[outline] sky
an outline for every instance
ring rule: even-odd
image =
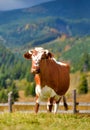
[[[39,4],[45,2],[50,1],[52,0],[0,0],[0,8],[1,12],[3,10],[8,10],[17,9],[29,7]]]

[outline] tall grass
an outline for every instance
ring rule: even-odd
[[[0,114],[0,130],[90,130],[90,115],[78,115],[76,114],[77,115],[69,114],[56,114],[56,115],[48,113],[40,113],[36,115],[37,114],[31,113],[18,113],[16,112],[11,114],[7,113]]]

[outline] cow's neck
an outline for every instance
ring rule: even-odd
[[[53,84],[55,83],[52,81],[52,76],[54,73],[52,72],[56,70],[52,69],[52,65],[54,67],[55,62],[53,60],[47,59],[43,59],[40,63],[40,75],[39,73],[41,81],[41,86],[43,87],[47,85],[48,86],[52,88],[53,89],[55,88],[53,87],[57,84]]]

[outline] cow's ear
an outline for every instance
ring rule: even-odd
[[[53,56],[54,55],[50,52],[48,52],[48,58],[52,58]]]
[[[53,54],[47,50],[45,50],[41,58],[42,59],[48,59],[53,57]]]
[[[25,57],[23,58],[30,59],[32,58],[32,54],[31,54],[28,52],[26,52],[23,56]]]

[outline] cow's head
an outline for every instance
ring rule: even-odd
[[[44,49],[40,47],[37,47],[35,48],[31,50],[30,50],[24,54],[24,57],[27,59],[31,59],[32,61],[31,72],[34,73],[39,73],[40,69],[40,65],[39,64],[42,59],[48,59],[53,57],[53,56],[49,51]]]

